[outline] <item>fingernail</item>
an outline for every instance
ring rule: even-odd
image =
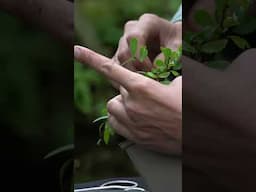
[[[74,46],[74,56],[75,58],[79,58],[81,50],[80,50],[79,46]]]

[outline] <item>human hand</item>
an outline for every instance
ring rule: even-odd
[[[181,87],[182,81],[181,77],[176,78],[171,84],[167,86],[137,73],[128,70],[114,62],[110,59],[94,52],[86,48],[75,46],[75,58],[82,63],[87,64],[111,80],[120,85],[120,94],[108,102],[109,122],[116,132],[130,140],[149,148],[160,152],[180,154],[181,152],[181,143],[182,111],[181,107],[182,103]]]
[[[118,48],[114,57],[114,61],[122,63],[129,59],[131,55],[129,47],[129,43],[131,39],[136,38],[138,41],[138,47],[146,46],[149,51],[149,57],[143,62],[136,61],[126,65],[127,68],[133,71],[141,70],[146,71],[150,70],[153,66],[154,61],[157,56],[157,59],[161,59],[164,57],[160,53],[160,47],[165,47],[170,48],[175,51],[181,44],[182,40],[182,22],[172,23],[169,21],[152,14],[144,14],[138,19],[140,20],[129,21],[125,24],[123,36],[120,39]],[[139,53],[136,54],[139,55]]]

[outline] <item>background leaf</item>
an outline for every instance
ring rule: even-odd
[[[244,39],[238,36],[229,36],[229,37],[237,46],[238,47],[242,49],[250,48],[250,46],[246,39]]]
[[[209,53],[209,54],[213,53],[217,53],[223,50],[226,46],[228,41],[225,39],[221,39],[223,40],[218,40],[209,42],[205,44],[201,47],[201,51],[205,53]]]
[[[184,42],[183,40],[182,45],[183,50],[189,53],[193,53],[192,54],[196,53],[196,49],[191,45],[189,43],[185,41]]]
[[[223,26],[224,28],[228,28],[233,27],[239,25],[239,22],[233,17],[228,17],[224,19]]]
[[[195,12],[194,18],[197,24],[198,24],[203,27],[208,26],[210,26],[214,24],[214,21],[210,14],[207,11],[203,10],[199,10]]]

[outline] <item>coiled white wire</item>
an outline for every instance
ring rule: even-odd
[[[134,191],[141,191],[146,192],[146,190],[140,187],[138,187],[138,183],[133,181],[125,180],[114,180],[116,181],[111,181],[104,183],[98,187],[94,187],[79,189],[75,189],[74,192],[83,192],[96,190],[113,189],[123,189],[125,191],[129,191],[133,190]]]

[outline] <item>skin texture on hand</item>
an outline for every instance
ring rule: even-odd
[[[149,53],[149,57],[142,63],[137,61],[125,66],[133,71],[138,70],[149,71],[153,66],[154,60],[158,58],[159,59],[164,57],[160,52],[160,47],[167,47],[175,50],[181,45],[182,39],[182,22],[172,23],[169,21],[152,14],[144,14],[137,20],[129,21],[125,24],[123,36],[120,39],[118,48],[114,57],[114,60],[117,62],[122,63],[129,59],[131,56],[129,48],[129,43],[132,38],[136,38],[138,41],[138,47],[147,46]],[[139,55],[139,53],[136,54]]]
[[[106,76],[109,80],[113,81],[119,85],[120,94],[108,102],[109,122],[116,132],[132,141],[142,145],[149,149],[170,154],[181,154],[181,125],[182,114],[181,110],[182,100],[181,91],[182,79],[181,77],[177,78],[169,85],[163,85],[158,82],[137,73],[130,71],[114,62],[110,59],[104,56],[98,54],[86,48],[75,46],[75,58],[82,63],[87,64],[99,72]]]

